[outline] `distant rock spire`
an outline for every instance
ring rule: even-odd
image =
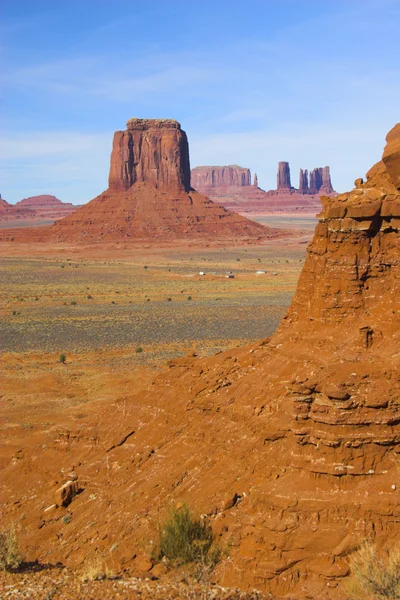
[[[253,186],[256,188],[258,188],[258,180],[257,173],[254,174],[254,179]]]
[[[327,193],[331,193],[334,191],[332,186],[330,174],[330,166],[326,166],[321,169],[322,186],[321,184],[320,192]]]
[[[303,171],[303,169],[300,169],[299,182],[299,192],[302,194],[308,194],[309,192],[308,174],[308,170]]]
[[[289,162],[282,161],[278,163],[277,184],[277,190],[291,190],[290,171]]]
[[[309,184],[310,194],[314,194],[323,193],[328,194],[334,192],[331,181],[330,172],[330,168],[327,166],[314,169],[310,173],[310,182]]]

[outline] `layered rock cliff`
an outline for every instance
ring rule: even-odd
[[[193,188],[203,193],[212,192],[212,188],[242,187],[251,185],[251,176],[250,169],[244,168],[237,165],[229,165],[227,166],[203,166],[192,169],[191,174],[191,184]]]
[[[126,131],[117,131],[114,135],[109,178],[109,191],[121,191],[129,189],[132,185],[138,182],[148,183],[160,190],[179,190],[188,192],[190,188],[190,174],[189,151],[187,137],[177,121],[165,119],[143,119],[133,118],[128,120]]]

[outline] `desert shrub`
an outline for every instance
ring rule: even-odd
[[[136,349],[136,353],[141,353],[143,352],[143,348],[141,347],[137,347]]]
[[[13,528],[0,532],[0,570],[7,571],[19,569],[22,563],[22,558],[19,549],[18,538],[14,527]]]
[[[85,566],[84,570],[82,574],[82,581],[86,582],[90,581],[98,581],[112,578],[116,577],[114,571],[105,565],[104,561],[99,557],[97,557],[89,561]]]
[[[64,364],[66,361],[66,356],[63,352],[62,354],[60,354],[59,358],[59,362]]]
[[[191,301],[192,300],[192,296],[188,296],[187,300],[188,298],[188,301]]]
[[[70,304],[75,306],[76,304],[77,306],[77,302],[74,300],[70,302]]]
[[[363,598],[373,600],[396,600],[400,599],[400,547],[396,548],[391,551],[378,553],[375,546],[371,544],[365,543],[358,552],[353,555],[349,561],[352,574],[349,585],[349,590],[353,598]]]
[[[214,543],[214,537],[211,527],[207,521],[195,517],[187,505],[177,509],[172,509],[165,523],[159,530],[159,535],[158,546],[155,558],[160,560],[164,557],[178,565],[195,562],[204,565],[210,565],[215,566],[220,557],[220,552],[218,548]]]

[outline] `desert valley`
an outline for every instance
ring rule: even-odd
[[[4,598],[127,598],[191,598],[248,599],[279,598],[343,600],[351,597],[359,552],[373,546],[379,552],[396,552],[400,529],[400,298],[400,123],[388,133],[382,158],[345,194],[334,193],[328,167],[301,172],[299,188],[292,188],[288,163],[279,163],[277,189],[266,193],[236,166],[190,168],[188,138],[176,120],[131,118],[114,136],[107,191],[62,217],[57,199],[38,201],[43,211],[37,216],[22,211],[23,228],[8,216],[0,229],[1,273],[1,476],[3,564],[11,562],[0,574]],[[189,560],[168,546],[167,534],[178,535],[171,523],[192,528]]]

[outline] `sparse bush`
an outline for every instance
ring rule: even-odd
[[[189,563],[196,563],[213,568],[220,558],[220,550],[214,543],[214,537],[211,527],[206,520],[195,517],[187,505],[184,505],[180,508],[171,510],[164,526],[160,527],[159,533],[158,547],[154,557],[160,561],[164,557],[177,565],[181,565]]]
[[[59,358],[59,362],[63,364],[66,362],[66,356],[63,352],[62,354],[60,354]]]
[[[375,546],[371,544],[365,543],[356,554],[351,557],[349,562],[352,574],[349,584],[349,592],[353,598],[362,598],[370,600],[396,600],[400,599],[400,546],[390,551],[378,553]]]
[[[191,301],[192,300],[192,296],[188,296],[187,300],[188,298],[188,301]]]
[[[99,557],[97,557],[88,562],[85,566],[82,576],[82,581],[86,582],[89,581],[98,581],[113,578],[115,577],[115,573],[111,569],[105,565],[104,561]]]
[[[88,294],[87,297],[87,299],[91,300],[93,297],[92,295]]]
[[[14,526],[10,529],[0,532],[0,570],[7,571],[18,569],[22,563],[22,557],[19,550],[18,538]]]
[[[168,296],[167,301],[171,302],[173,300],[171,299],[173,298],[169,297]]]
[[[136,349],[136,353],[141,353],[143,352],[143,348],[141,347],[137,347]]]
[[[69,303],[72,305],[77,305],[77,302],[74,300],[73,300]]]

